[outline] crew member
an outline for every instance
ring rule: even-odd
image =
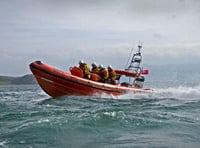
[[[104,83],[108,81],[109,75],[107,67],[106,69],[102,64],[100,65],[99,66],[100,69],[99,74],[100,78],[100,82],[104,82]]]
[[[109,78],[109,83],[114,84],[116,84],[116,81],[117,75],[115,71],[110,64],[108,67],[109,76],[108,80]]]
[[[100,69],[99,68],[95,62],[93,64],[92,62],[92,67],[91,72],[97,74],[99,74]]]
[[[89,79],[90,79],[91,75],[90,77],[90,68],[88,64],[87,64],[82,60],[80,60],[79,63],[79,68],[83,71],[84,77],[84,78]]]

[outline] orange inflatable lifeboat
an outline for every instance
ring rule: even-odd
[[[53,67],[43,63],[40,61],[35,61],[30,64],[30,68],[38,83],[45,92],[49,95],[53,97],[57,97],[65,95],[88,95],[105,94],[120,95],[124,94],[128,92],[137,93],[148,93],[153,91],[149,89],[138,88],[134,86],[128,85],[130,86],[124,86],[120,84],[115,85],[106,83],[103,83],[99,82],[99,76],[96,74],[91,73],[91,78],[90,80],[83,78],[83,74],[82,70],[77,67],[71,67],[70,70],[71,73],[66,72]],[[120,73],[119,69],[117,72],[122,74],[122,70]],[[129,75],[128,72],[127,74],[123,74],[125,75]]]

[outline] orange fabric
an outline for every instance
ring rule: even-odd
[[[71,74],[79,77],[83,77],[84,76],[83,71],[79,68],[75,66],[76,67],[71,67],[70,70]]]

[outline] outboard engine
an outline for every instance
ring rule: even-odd
[[[135,78],[135,79],[133,83],[133,85],[139,88],[142,88],[145,80],[144,76],[142,76]]]

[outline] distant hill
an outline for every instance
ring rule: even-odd
[[[158,82],[181,83],[200,83],[200,73],[199,64],[182,64],[177,65],[175,64],[173,65],[144,65],[144,68],[146,68],[150,70],[150,74],[145,78],[147,82],[151,82],[154,84]],[[37,84],[36,80],[32,74],[28,74],[20,77],[0,76],[0,85],[9,85],[32,84]]]
[[[4,85],[11,84],[11,82],[14,78],[15,77],[4,76],[0,76],[0,85]]]
[[[16,85],[31,84],[37,84],[36,80],[32,74],[29,74],[19,77],[2,76],[0,76],[0,85]]]

